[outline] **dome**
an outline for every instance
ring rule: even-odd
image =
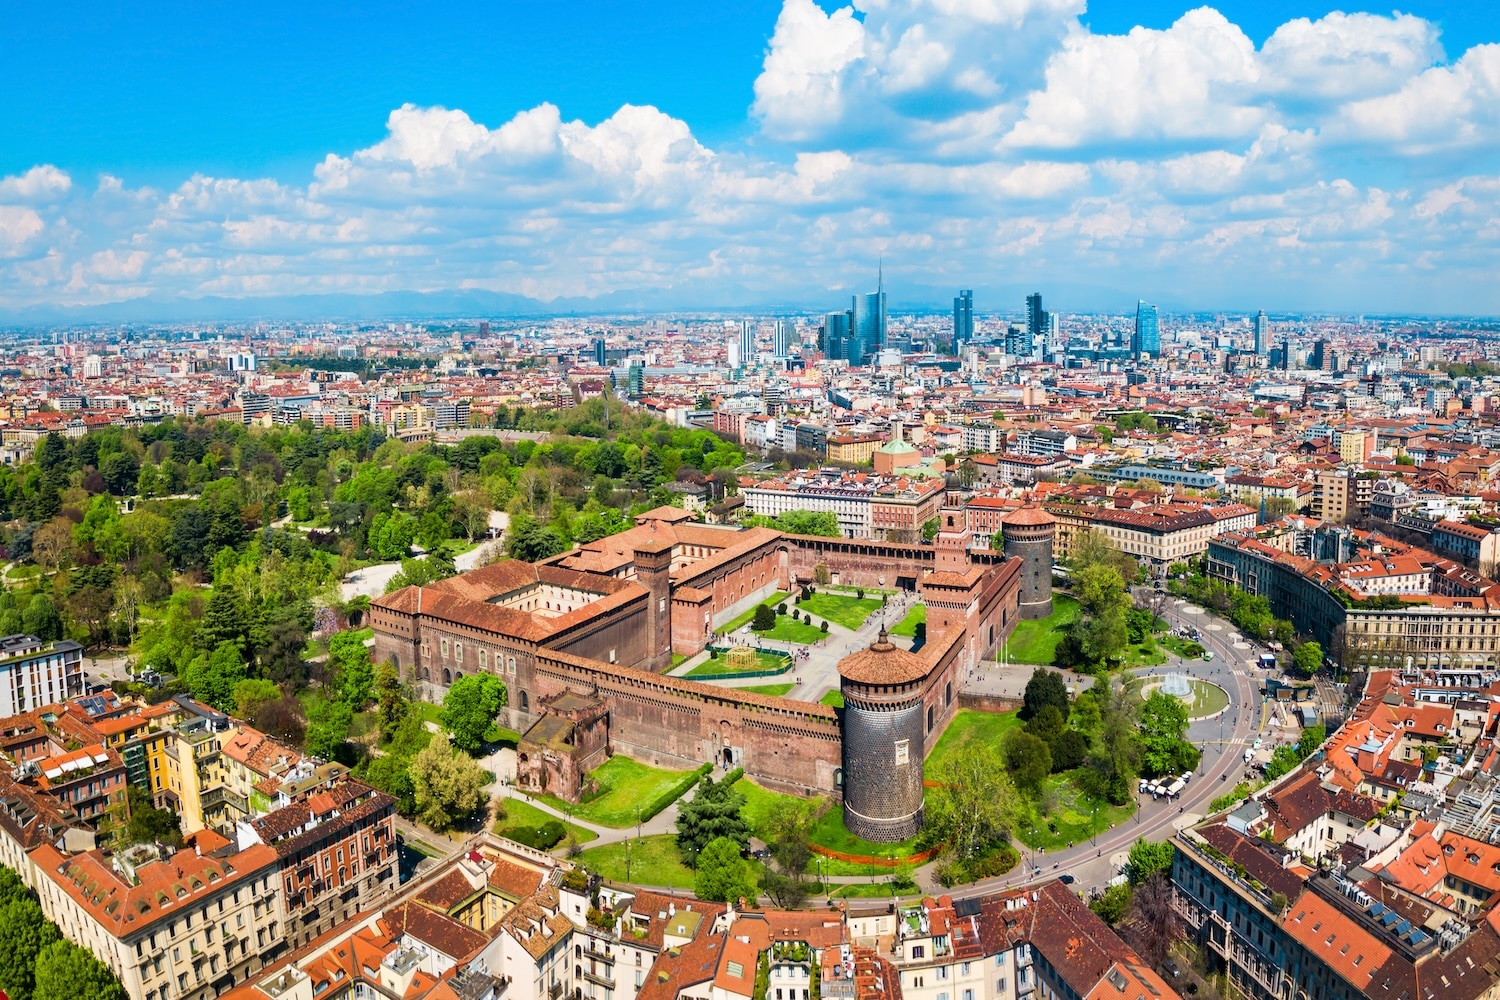
[[[877,449],[878,453],[889,455],[904,455],[917,453],[917,449],[902,439],[896,438],[886,443]]]
[[[1029,527],[1038,527],[1056,524],[1056,518],[1042,508],[1035,506],[1025,506],[1005,516],[1002,520],[1002,526]]]
[[[876,641],[866,649],[850,654],[839,661],[837,667],[841,678],[860,684],[869,685],[894,685],[905,684],[926,677],[932,666],[922,657],[897,647],[889,641],[886,630],[882,627]]]

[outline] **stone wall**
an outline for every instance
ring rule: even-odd
[[[816,565],[823,563],[839,585],[891,589],[914,589],[918,580],[933,568],[934,552],[930,546],[908,545],[823,537],[787,535],[784,539],[788,580],[784,581],[788,586],[796,582],[813,580]]]
[[[693,766],[709,761],[732,767],[741,765],[751,777],[786,788],[833,793],[835,772],[840,765],[840,732],[835,711],[825,706],[741,692],[627,668],[611,669],[578,657],[544,651],[537,654],[533,683],[537,696],[551,696],[569,688],[605,700],[610,706],[610,742],[617,750],[649,763],[678,767]]]

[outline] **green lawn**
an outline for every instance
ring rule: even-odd
[[[750,623],[753,619],[756,606],[751,606],[748,610],[716,629],[715,634],[723,635],[728,634]],[[758,603],[768,605],[773,609],[791,596],[786,592],[777,592]]]
[[[736,687],[736,690],[776,697],[784,696],[796,685],[791,682],[774,684]]]
[[[808,798],[771,791],[746,778],[741,778],[735,785],[735,790],[745,795],[746,803],[740,813],[749,825],[753,835],[763,840],[769,840],[777,832],[769,828],[769,817],[774,806],[780,802],[790,801],[805,802],[815,810],[822,807],[824,801],[818,797]]]
[[[1121,666],[1126,669],[1141,667],[1157,666],[1166,662],[1167,657],[1160,647],[1154,645],[1149,648],[1142,644],[1133,644],[1127,647],[1121,661]]]
[[[529,828],[534,829],[556,818],[538,808],[526,800],[516,797],[506,797],[499,802],[506,814],[504,818],[497,819],[494,832],[501,836],[517,839],[513,834],[520,828]],[[563,823],[566,830],[574,835],[578,842],[583,843],[597,839],[597,834],[593,831],[577,825],[558,820]]]
[[[682,665],[689,657],[685,654],[672,653],[672,668],[674,669]]]
[[[443,706],[433,703],[420,701],[414,701],[409,704],[409,711],[426,722],[442,725],[439,717]]]
[[[929,779],[947,758],[961,752],[970,745],[982,745],[997,746],[1006,733],[1023,725],[1016,711],[1001,713],[990,713],[973,710],[959,710],[927,758],[924,772]]]
[[[763,638],[802,644],[810,644],[818,641],[828,635],[819,628],[797,621],[788,616],[777,616],[776,626],[770,631],[759,633]]]
[[[819,699],[819,703],[834,708],[844,708],[844,700],[840,690],[834,689],[827,692]]]
[[[917,604],[911,608],[900,622],[889,630],[891,634],[914,637],[916,633],[916,624],[925,623],[926,617],[925,605]]]
[[[1013,662],[1047,665],[1054,663],[1056,647],[1080,612],[1078,601],[1061,593],[1053,596],[1053,613],[1044,619],[1025,621],[1018,623],[1006,646],[1008,659]]]
[[[631,839],[584,850],[578,859],[590,870],[613,882],[677,888],[692,888],[695,873],[683,863],[673,834],[660,834],[644,837],[638,842]]]
[[[868,841],[849,832],[843,822],[841,808],[835,807],[827,809],[812,828],[809,839],[812,843],[849,854],[883,857],[901,858],[916,852],[917,837],[894,843],[880,843]]]
[[[691,669],[685,676],[692,677],[732,676],[742,673],[756,673],[768,671],[784,672],[789,669],[791,664],[790,657],[783,653],[763,650],[755,652],[755,657],[743,669],[731,667],[726,654],[705,661]]]
[[[1189,659],[1200,659],[1204,652],[1204,647],[1196,642],[1169,635],[1162,637],[1159,641],[1161,645],[1182,658]]]
[[[1123,806],[1115,806],[1083,796],[1072,783],[1072,771],[1049,776],[1047,787],[1053,806],[1042,815],[1037,804],[1023,798],[1020,803],[1020,814],[1014,827],[1017,838],[1032,848],[1052,850],[1087,841],[1094,833],[1108,830],[1111,825],[1125,822],[1134,813],[1134,803]]]
[[[588,801],[575,806],[549,795],[539,796],[541,800],[563,813],[604,826],[623,828],[635,825],[639,807],[651,802],[681,779],[687,772],[654,768],[622,755],[616,755],[590,774],[600,784],[600,792]]]
[[[882,605],[880,600],[868,597],[861,599],[855,596],[820,592],[798,601],[798,608],[852,630],[858,629],[872,613],[880,609]]]

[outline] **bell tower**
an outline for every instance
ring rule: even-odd
[[[940,528],[934,539],[934,571],[964,575],[970,568],[968,550],[972,541],[972,531],[967,525],[964,513],[961,509],[943,508],[939,515]]]

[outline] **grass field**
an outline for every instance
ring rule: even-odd
[[[715,634],[726,635],[750,623],[753,619],[756,606],[752,605],[748,610],[716,629]],[[785,601],[791,596],[787,593],[777,591],[759,603],[768,605],[774,610],[776,606]]]
[[[1200,659],[1204,652],[1204,647],[1199,643],[1170,635],[1159,638],[1161,645],[1182,658],[1189,659]]]
[[[1061,593],[1053,596],[1053,612],[1047,618],[1020,622],[1006,644],[1007,656],[1011,662],[1047,665],[1054,663],[1056,647],[1080,612],[1078,601]]]
[[[834,708],[844,708],[844,699],[838,688],[827,692],[819,699],[819,703]]]
[[[691,669],[685,676],[692,677],[733,676],[740,673],[756,673],[768,671],[783,672],[790,668],[790,658],[783,653],[768,651],[755,651],[754,659],[742,670],[731,667],[729,659],[724,655],[707,660]]]
[[[784,696],[796,685],[791,682],[785,683],[738,687],[734,689],[742,691],[776,697]]]
[[[429,722],[440,725],[441,705],[420,701],[409,702],[409,711],[421,718],[423,722]]]
[[[1043,812],[1037,804],[1023,798],[1020,802],[1020,816],[1016,819],[1015,831],[1016,837],[1032,848],[1051,850],[1085,842],[1092,836],[1128,819],[1134,813],[1134,804],[1115,806],[1083,796],[1072,782],[1072,771],[1048,777],[1046,798],[1051,806]]]
[[[631,839],[584,850],[578,859],[591,870],[610,881],[676,888],[692,888],[695,873],[683,863],[673,834],[660,834],[642,838],[639,842]]]
[[[894,843],[880,843],[867,841],[849,832],[843,823],[843,812],[841,808],[829,808],[812,827],[809,839],[812,843],[849,854],[883,857],[902,858],[915,852],[916,838]],[[812,868],[816,871],[816,861]]]
[[[997,746],[1006,733],[1023,726],[1016,711],[1004,713],[990,713],[972,710],[959,710],[927,758],[924,773],[930,778],[942,763],[951,756],[963,752],[967,746],[978,745]]]
[[[518,828],[530,828],[534,829],[555,818],[539,809],[531,803],[517,797],[506,797],[500,803],[506,814],[503,819],[497,819],[494,832],[499,835],[516,839],[512,833]],[[593,831],[577,825],[558,820],[581,844],[597,839],[597,834]]]
[[[850,595],[825,593],[819,592],[798,601],[798,608],[852,630],[858,629],[868,617],[882,606],[880,600],[867,597],[863,599]]]
[[[1158,645],[1148,648],[1143,644],[1132,644],[1127,647],[1121,662],[1121,666],[1126,669],[1140,667],[1157,666],[1166,662],[1167,656]]]
[[[811,644],[825,637],[827,633],[816,627],[795,620],[788,616],[778,616],[775,628],[759,634],[768,639],[804,644]]]
[[[805,802],[815,810],[822,807],[823,801],[820,797],[806,798],[768,790],[746,778],[741,778],[735,785],[735,790],[745,795],[746,803],[741,813],[750,827],[752,834],[762,840],[768,840],[777,833],[769,827],[769,818],[772,810],[777,803],[787,801]]]
[[[654,768],[617,754],[589,775],[600,783],[600,793],[588,801],[575,806],[551,796],[540,796],[541,800],[563,813],[604,826],[623,828],[636,824],[639,807],[653,801],[688,772]]]
[[[926,615],[925,605],[917,604],[911,608],[900,622],[890,629],[891,634],[914,637],[916,633],[916,624],[925,623]]]

